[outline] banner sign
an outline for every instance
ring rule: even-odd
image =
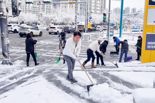
[[[146,50],[155,50],[155,34],[147,34],[146,37]]]
[[[149,0],[149,5],[155,5],[155,0]]]
[[[155,25],[155,9],[149,9],[148,12],[148,25]]]

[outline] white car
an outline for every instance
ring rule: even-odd
[[[48,29],[49,34],[55,34],[56,35],[60,33],[61,31],[62,33],[63,28],[62,27],[53,25],[54,26],[50,26]]]
[[[19,25],[17,24],[8,24],[8,32],[18,33],[19,31]]]
[[[41,30],[39,30],[39,29],[36,25],[35,27],[24,24],[25,25],[21,25],[19,31],[19,36],[21,37],[25,37],[28,33],[32,33],[32,36],[42,36],[42,34],[43,34]]]

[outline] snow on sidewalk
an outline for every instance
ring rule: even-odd
[[[23,84],[15,89],[8,92],[0,96],[0,103],[81,103],[83,102],[79,100],[68,94],[67,94],[53,85],[51,85],[42,77],[37,77],[37,78],[30,80],[27,82]]]
[[[153,82],[155,79],[155,72],[111,72],[109,73],[120,78],[126,81],[131,83],[136,84],[143,87],[153,87]]]
[[[23,66],[24,62],[19,60],[17,61],[16,61],[12,64],[14,65],[4,65],[0,64],[0,76],[1,78],[5,76],[13,73],[14,72],[16,72],[23,69]]]
[[[149,88],[139,88],[141,89],[136,89],[133,94],[134,95],[134,99],[135,103],[155,103],[155,89]]]

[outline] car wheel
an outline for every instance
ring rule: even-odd
[[[42,34],[42,30],[39,34],[40,38],[41,37],[43,33]]]
[[[20,37],[24,37],[23,36],[20,32],[19,35]]]
[[[18,31],[16,29],[12,32],[14,33],[18,33]]]

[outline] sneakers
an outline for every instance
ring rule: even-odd
[[[40,63],[36,63],[35,66],[38,66],[39,64]],[[27,67],[29,67],[29,64],[27,64]]]
[[[68,75],[66,78],[66,79],[72,83],[77,83],[78,81],[73,78],[74,79],[70,79]]]
[[[38,66],[39,64],[40,63],[36,63],[35,66]]]
[[[69,80],[73,83],[77,83],[78,81],[74,79]]]

